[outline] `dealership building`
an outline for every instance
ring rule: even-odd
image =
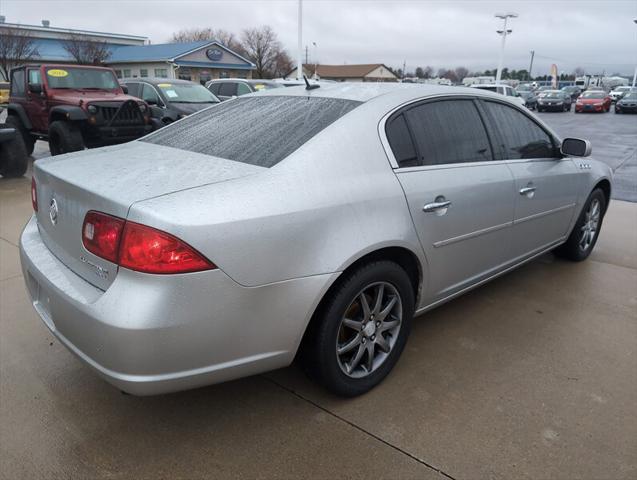
[[[217,78],[250,78],[255,65],[237,53],[216,41],[202,41],[185,43],[151,44],[148,37],[52,27],[48,21],[43,20],[41,25],[26,25],[7,23],[4,17],[0,16],[0,35],[15,31],[25,33],[32,38],[37,54],[31,61],[36,62],[61,63],[76,63],[73,57],[65,48],[65,42],[72,39],[77,40],[103,43],[111,53],[105,64],[113,68],[119,77],[150,77],[179,78],[204,83],[209,80]]]
[[[376,64],[349,64],[339,65],[307,64],[303,65],[303,74],[309,78],[316,78],[344,82],[398,82],[398,78],[385,64]],[[297,70],[296,68],[287,74],[287,78],[297,78]]]

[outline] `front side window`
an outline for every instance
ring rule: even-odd
[[[159,97],[157,93],[153,87],[147,84],[143,84],[142,91],[142,99],[149,104],[155,105],[159,105],[161,103]]]
[[[49,87],[55,89],[76,89],[99,90],[115,90],[120,88],[116,77],[111,70],[86,68],[64,67],[52,67],[46,69],[47,82]]]
[[[331,124],[358,106],[360,102],[333,98],[282,96],[255,96],[238,98],[201,111],[145,137],[141,141],[199,153],[263,167],[271,167],[285,158]]]
[[[12,73],[10,95],[19,97],[24,96],[25,92],[25,69],[20,69],[22,70],[17,70]]]
[[[484,161],[492,160],[492,154],[488,136],[481,118],[473,101],[469,99],[459,99],[455,100],[446,100],[423,103],[407,110],[405,114],[420,156],[419,163],[423,165],[437,165]]]
[[[41,78],[41,73],[39,69],[29,69],[28,72],[28,83],[31,84],[40,84],[42,83]]]
[[[135,82],[131,82],[126,84],[126,85],[128,89],[128,94],[131,96],[135,97],[140,98],[140,84]]]
[[[484,104],[500,134],[498,159],[519,159],[550,158],[558,156],[551,136],[530,118],[516,109],[503,104],[485,100]]]

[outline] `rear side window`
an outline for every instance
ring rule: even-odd
[[[406,122],[404,115],[400,114],[391,118],[386,125],[386,135],[399,167],[410,167],[420,165],[417,153]]]
[[[231,101],[224,102],[193,115],[146,137],[141,141],[204,154],[264,167],[271,167],[289,155],[329,125],[358,106],[360,102],[341,99],[313,97],[271,96],[258,96],[256,97],[239,97]]]
[[[239,96],[247,94],[252,93],[252,91],[249,86],[243,83],[238,83],[237,86],[237,95],[239,95]]]
[[[485,161],[492,160],[492,154],[488,137],[484,125],[476,107],[472,100],[459,99],[438,101],[421,104],[406,111],[405,114],[418,149],[420,157],[420,165],[435,165]]]
[[[213,94],[218,95],[221,84],[219,83],[212,83],[209,88],[209,89]]]
[[[485,101],[485,106],[500,133],[498,142],[500,149],[497,155],[497,159],[518,159],[551,158],[558,156],[557,150],[554,146],[551,136],[538,125],[524,114],[509,106],[497,102]]]
[[[13,72],[11,80],[11,84],[10,95],[15,96],[21,97],[25,95],[25,70],[24,69],[20,70],[17,70]]]

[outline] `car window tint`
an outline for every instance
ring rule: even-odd
[[[41,73],[39,69],[29,69],[28,72],[28,83],[31,84],[41,84]]]
[[[13,96],[24,96],[25,92],[25,72],[22,68],[22,70],[17,70],[13,72],[11,80],[11,84],[10,95]]]
[[[224,96],[233,96],[237,95],[237,87],[236,83],[232,82],[226,82],[222,83],[219,91],[219,95]]]
[[[403,114],[400,114],[391,118],[386,125],[386,135],[397,163],[399,167],[408,167],[420,165],[417,153],[410,134],[405,118]]]
[[[127,86],[129,95],[135,97],[140,98],[140,84],[135,82],[130,82],[132,83],[126,83],[125,85]]]
[[[143,84],[142,91],[142,99],[146,102],[150,104],[154,104],[156,105],[160,104],[160,100],[158,95],[156,91],[152,86],[147,84]]]
[[[514,108],[500,103],[486,101],[485,106],[493,119],[501,135],[500,151],[498,156],[502,159],[518,159],[549,158],[557,156],[551,137],[538,125],[525,115]]]
[[[243,83],[238,83],[237,86],[237,95],[239,95],[239,96],[247,94],[252,93],[252,91],[249,86]]]
[[[422,104],[410,109],[405,113],[421,157],[420,163],[424,165],[436,165],[493,160],[488,137],[482,121],[477,109],[472,100],[445,100]]]
[[[212,83],[211,85],[210,83],[209,89],[213,94],[218,95],[219,95],[219,89],[221,85],[220,83]]]
[[[201,111],[146,137],[141,141],[204,154],[264,167],[271,167],[296,150],[325,128],[359,105],[360,102],[335,98],[280,96],[257,96],[253,97],[242,97],[221,103],[212,108]]]

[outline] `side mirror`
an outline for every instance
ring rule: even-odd
[[[28,85],[28,89],[30,93],[37,94],[41,94],[43,91],[42,85],[41,84],[37,84],[29,83]]]
[[[592,151],[592,147],[590,141],[576,138],[565,138],[562,142],[560,150],[563,155],[583,157],[586,157],[590,155]]]
[[[124,94],[128,94],[129,92],[128,87],[125,85],[121,85],[122,90]]]

